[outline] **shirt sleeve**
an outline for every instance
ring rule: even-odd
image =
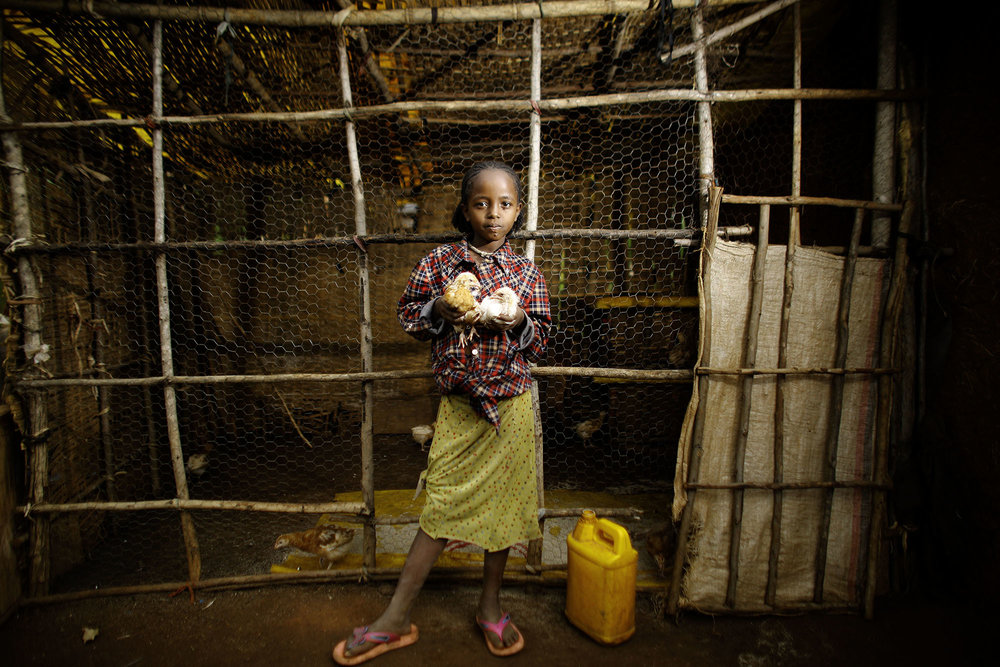
[[[547,348],[551,323],[551,315],[549,299],[546,283],[540,271],[532,264],[530,270],[526,272],[525,281],[529,285],[528,298],[524,306],[528,320],[518,342],[518,347],[528,362],[537,363],[544,355]]]
[[[433,315],[433,303],[436,297],[429,258],[425,257],[416,265],[411,274],[397,307],[397,317],[404,331],[420,340],[429,340],[442,331],[444,327],[444,320],[440,319],[435,323]]]

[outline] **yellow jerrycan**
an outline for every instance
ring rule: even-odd
[[[607,519],[598,519],[594,511],[586,509],[573,531],[567,538],[568,554],[567,593],[565,614],[572,623],[600,643],[612,645],[623,642],[633,635],[635,628],[635,597],[638,555],[624,527]]]

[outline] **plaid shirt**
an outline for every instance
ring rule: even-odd
[[[541,271],[527,258],[513,253],[508,242],[480,264],[476,264],[465,241],[438,246],[421,260],[413,270],[398,305],[397,314],[404,331],[421,340],[432,340],[431,363],[437,385],[442,394],[460,393],[469,394],[477,411],[499,430],[498,401],[530,390],[531,378],[528,363],[540,361],[546,349],[551,318],[547,288]],[[463,347],[460,342],[460,332],[433,313],[434,300],[443,295],[446,286],[463,270],[477,275],[482,287],[480,298],[485,298],[504,285],[519,295],[520,306],[527,315],[522,333],[516,337],[511,331],[496,331],[476,326],[477,336],[471,345]]]

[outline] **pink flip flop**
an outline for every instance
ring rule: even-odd
[[[370,631],[368,626],[355,628],[350,639],[339,642],[333,649],[333,659],[340,665],[355,665],[363,663],[389,651],[408,646],[416,642],[419,637],[418,627],[411,623],[409,634],[399,635],[394,633]],[[361,654],[351,657],[345,655],[345,650],[356,648],[366,643],[373,644],[373,648]]]
[[[523,635],[516,626],[510,619],[509,613],[506,613],[498,623],[491,623],[483,621],[477,617],[476,621],[483,633],[485,643],[492,654],[496,656],[509,656],[518,653],[523,649],[525,644]],[[515,643],[510,646],[502,647],[503,637],[503,632],[508,624],[517,632],[518,637]],[[491,632],[497,636],[501,643],[500,647],[495,646],[486,633]]]

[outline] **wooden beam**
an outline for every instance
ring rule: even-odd
[[[269,25],[293,28],[486,22],[619,14],[649,11],[649,0],[552,0],[484,6],[367,10],[345,9],[338,12],[301,10],[274,10],[209,7],[163,6],[152,4],[117,4],[84,0],[0,0],[0,8],[119,18],[154,19],[216,23],[224,21],[249,25]],[[712,6],[751,4],[759,0],[712,0]],[[690,8],[696,6],[700,0],[673,0],[674,8]]]

